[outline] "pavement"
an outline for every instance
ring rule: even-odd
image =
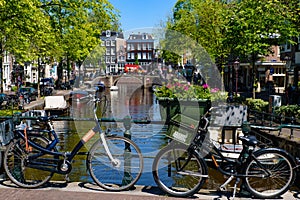
[[[116,192],[106,191],[95,185],[90,183],[74,182],[69,183],[61,182],[52,183],[46,187],[37,189],[28,189],[18,188],[13,185],[8,181],[3,181],[3,179],[0,183],[0,194],[1,200],[41,200],[55,200],[59,199],[70,200],[79,200],[83,199],[88,200],[100,200],[104,199],[115,200],[141,200],[139,199],[148,200],[180,200],[182,199],[217,200],[233,199],[228,192],[220,192],[209,190],[201,189],[199,193],[191,197],[187,198],[170,197],[161,192],[158,187],[146,186],[136,186],[135,190],[128,191]],[[300,191],[291,190],[286,193],[277,199],[292,200],[296,200],[300,199]],[[245,200],[252,199],[248,197],[236,197],[235,199]]]

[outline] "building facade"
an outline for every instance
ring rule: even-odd
[[[146,66],[150,64],[153,60],[155,51],[154,46],[154,39],[152,35],[148,33],[139,33],[135,34],[130,34],[127,40],[126,39],[127,47],[127,51],[126,62],[129,64],[136,64],[138,61],[138,64],[142,66]]]
[[[123,33],[108,30],[103,32],[100,38],[102,41],[102,46],[105,46],[105,50],[106,50],[102,59],[101,60],[101,65],[105,65],[105,73],[108,74],[112,74],[119,73],[124,70],[124,68],[126,60],[126,41],[125,41]]]
[[[286,72],[287,80],[286,85],[288,88],[288,85],[293,85],[297,88],[299,89],[300,81],[300,36],[296,38],[294,38],[294,40],[296,43],[296,45],[292,45],[288,43],[281,45],[281,58],[286,64]]]

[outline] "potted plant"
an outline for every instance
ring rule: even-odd
[[[175,83],[170,83],[162,86],[158,88],[156,88],[155,93],[157,99],[160,106],[160,111],[162,119],[167,121],[168,123],[170,119],[179,113],[192,118],[198,121],[202,115],[211,107],[211,99],[212,95],[209,88],[207,84],[201,85],[193,85],[188,83],[178,82],[173,82]]]

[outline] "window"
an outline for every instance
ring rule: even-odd
[[[111,49],[110,48],[106,48],[106,55],[110,55],[111,51]]]
[[[151,50],[152,49],[152,45],[153,44],[149,43],[146,45],[148,46],[148,50]]]
[[[106,63],[110,63],[110,56],[106,56]]]
[[[141,53],[139,51],[138,55],[138,59],[141,59]]]
[[[116,63],[116,58],[117,57],[113,56],[111,58],[111,63]]]
[[[111,55],[115,55],[115,48],[111,48]]]
[[[115,46],[116,45],[116,41],[114,40],[111,41],[111,46]]]
[[[138,45],[137,49],[140,50],[141,50],[141,44],[138,44]]]
[[[108,39],[106,42],[106,46],[110,46],[110,41]]]
[[[152,59],[152,53],[148,53],[148,59]]]
[[[143,52],[143,56],[142,59],[147,59],[147,57],[146,52]]]
[[[143,50],[146,50],[147,46],[146,47],[146,43],[143,43]]]

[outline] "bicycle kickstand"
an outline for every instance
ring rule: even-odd
[[[234,178],[234,176],[230,176],[225,182],[224,184],[223,184],[219,187],[220,191],[225,191],[227,190],[226,187]],[[233,197],[232,200],[234,199],[236,194],[236,190],[237,186],[240,181],[240,178],[237,178],[234,185]]]
[[[236,194],[236,190],[237,186],[240,181],[240,178],[237,178],[234,185],[233,198],[234,199]]]
[[[225,182],[224,184],[223,184],[219,187],[220,191],[226,191],[227,190],[226,187],[229,183],[233,180],[234,176],[230,176]]]

